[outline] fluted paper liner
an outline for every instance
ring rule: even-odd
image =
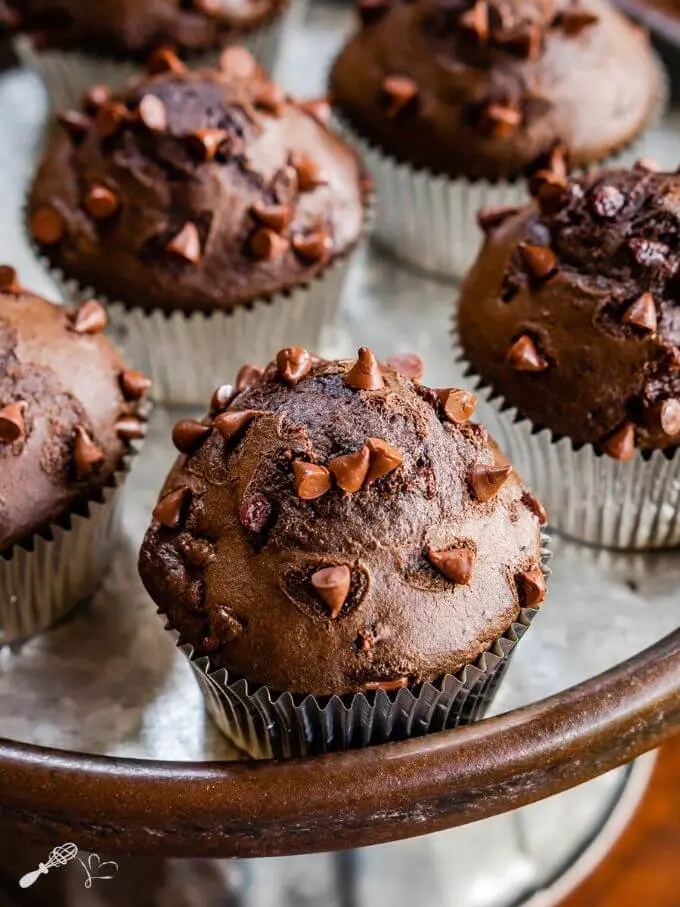
[[[483,234],[477,222],[477,214],[482,208],[502,206],[524,206],[531,201],[525,179],[498,181],[455,179],[400,162],[358,134],[336,107],[333,112],[339,130],[347,142],[357,148],[375,182],[376,196],[376,216],[372,239],[377,245],[413,268],[433,277],[447,281],[459,281],[475,260],[483,239]],[[667,104],[669,90],[664,68],[659,59],[661,93],[648,122],[644,124],[639,135],[586,170],[630,164],[636,159],[641,135],[662,116]],[[574,170],[576,176],[585,170]]]
[[[0,645],[24,639],[38,634],[63,618],[81,602],[95,592],[107,572],[120,530],[122,508],[121,504],[123,485],[142,442],[135,442],[124,455],[120,468],[100,490],[101,499],[91,499],[40,534],[0,554]]]
[[[546,508],[551,526],[573,539],[608,548],[630,550],[662,548],[680,545],[680,458],[676,449],[668,453],[658,450],[647,456],[638,452],[633,461],[621,462],[597,452],[592,445],[575,446],[569,438],[556,436],[550,429],[537,427],[490,387],[468,364],[454,326],[454,341],[457,360],[468,367],[467,374],[478,397],[477,414],[518,472],[531,487]]]
[[[435,682],[391,692],[384,691],[319,697],[273,692],[265,686],[256,686],[243,679],[230,680],[227,669],[212,669],[209,656],[197,656],[190,644],[182,644],[179,633],[167,624],[165,629],[174,634],[178,646],[188,659],[204,695],[207,710],[220,730],[234,745],[254,759],[287,758],[360,747],[415,737],[472,723],[483,718],[509,665],[515,648],[537,614],[537,609],[522,608],[516,621],[489,649],[454,675],[448,675]],[[542,536],[542,569],[547,579],[550,573],[546,563],[550,556],[547,536]]]
[[[15,39],[14,45],[18,58],[24,66],[34,69],[42,79],[48,92],[53,106],[57,110],[80,109],[83,94],[95,84],[107,84],[114,92],[123,87],[128,80],[143,75],[144,67],[140,62],[123,58],[110,58],[76,50],[40,49],[35,47],[30,37],[22,35]],[[283,13],[270,21],[250,31],[241,32],[229,43],[238,44],[249,50],[264,69],[270,73],[276,63],[285,28],[287,13]],[[200,53],[194,53],[189,56],[188,63],[192,68],[217,68],[223,47]]]

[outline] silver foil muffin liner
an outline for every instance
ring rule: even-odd
[[[569,438],[556,436],[548,428],[538,428],[494,391],[469,365],[454,329],[455,356],[467,368],[466,375],[471,379],[471,387],[479,397],[476,415],[487,427],[505,455],[541,501],[547,511],[551,527],[570,538],[596,546],[630,551],[680,546],[680,456],[677,448],[668,453],[658,450],[649,455],[638,453],[633,461],[621,462],[597,452],[592,445],[575,446]]]
[[[14,48],[22,65],[35,70],[41,78],[48,92],[52,105],[56,110],[79,109],[83,95],[93,84],[106,84],[114,91],[123,87],[127,81],[142,74],[144,66],[137,61],[99,56],[76,50],[38,49],[28,35],[21,35],[14,39]],[[249,32],[242,32],[234,42],[248,49],[264,69],[271,73],[276,64],[286,27],[287,11],[267,23]],[[189,55],[188,62],[193,68],[217,68],[221,49]]]
[[[357,149],[374,181],[376,193],[376,217],[372,238],[377,246],[414,269],[437,279],[456,282],[463,278],[474,261],[483,241],[483,234],[477,222],[477,214],[483,207],[524,206],[531,201],[525,179],[498,181],[455,179],[401,163],[358,134],[338,110],[333,108],[336,125],[346,141]],[[648,122],[631,142],[588,169],[631,165],[639,156],[641,135],[662,117],[667,105],[669,92],[665,71],[659,60],[661,95]]]
[[[134,442],[124,455],[120,467],[102,489],[100,499],[91,499],[42,532],[0,554],[0,646],[37,635],[65,617],[79,604],[95,592],[104,578],[111,561],[111,554],[120,535],[123,486],[143,442]]]
[[[273,692],[265,686],[256,686],[243,679],[230,680],[227,669],[212,669],[209,656],[197,656],[190,644],[181,644],[179,633],[166,624],[166,629],[174,635],[178,646],[188,659],[203,693],[208,712],[222,733],[237,747],[253,759],[288,758],[362,747],[420,736],[472,723],[483,718],[508,668],[516,646],[531,624],[538,610],[523,608],[510,628],[473,662],[454,675],[448,675],[435,682],[389,692],[382,690],[366,693],[322,697]],[[550,573],[547,563],[550,557],[547,536],[542,536],[542,569],[547,579]]]

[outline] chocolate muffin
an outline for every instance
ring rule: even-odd
[[[248,46],[263,66],[271,67],[275,65],[284,14],[290,3],[286,0],[136,0],[7,0],[10,22],[21,36],[16,46],[26,65],[36,66],[58,106],[73,105],[82,93],[95,83],[107,82],[111,87],[118,88],[138,70],[139,64],[160,48],[173,48],[183,57],[192,59],[196,65],[215,66],[221,49],[237,42]]]
[[[434,0],[359,1],[362,26],[341,52],[330,74],[330,90],[338,113],[365,154],[378,186],[378,239],[394,253],[421,268],[447,276],[460,277],[471,260],[480,237],[473,223],[473,212],[483,205],[517,203],[524,197],[520,178],[537,170],[552,170],[562,177],[568,168],[583,168],[612,156],[639,135],[658,112],[665,91],[660,66],[645,35],[603,0],[464,0],[450,5]]]
[[[362,348],[356,361],[324,361],[295,346],[281,351],[262,374],[246,368],[238,386],[218,388],[206,419],[179,421],[172,437],[181,454],[165,483],[140,555],[140,574],[153,600],[196,657],[209,656],[209,670],[226,669],[222,693],[228,701],[234,684],[245,680],[257,702],[286,693],[285,720],[273,705],[267,712],[273,728],[250,733],[223,710],[220,725],[251,753],[287,752],[295,747],[282,728],[291,721],[307,748],[350,745],[363,737],[386,740],[390,732],[376,713],[372,732],[361,719],[334,743],[308,728],[293,699],[322,712],[331,696],[345,697],[343,708],[371,709],[363,693],[408,691],[396,708],[420,715],[426,698],[429,723],[433,697],[438,698],[448,726],[461,720],[467,697],[483,711],[486,685],[505,663],[498,656],[510,650],[519,626],[544,598],[545,582],[541,566],[541,507],[498,453],[482,427],[469,422],[476,400],[461,390],[432,391],[392,367],[380,365],[370,351]],[[464,672],[482,656],[482,668]]]
[[[137,410],[149,383],[143,374],[126,368],[111,344],[101,333],[106,323],[105,311],[95,302],[89,302],[73,313],[23,290],[12,267],[0,267],[0,641],[5,641],[43,629],[95,589],[109,561],[116,525],[116,500],[131,443],[144,437],[144,421]]]
[[[487,241],[463,286],[459,307],[459,328],[462,351],[473,372],[527,422],[514,426],[517,432],[544,430],[545,456],[554,457],[557,439],[566,438],[579,463],[580,481],[560,465],[543,472],[543,458],[535,453],[535,467],[521,461],[521,467],[542,491],[557,522],[579,536],[567,506],[558,506],[555,497],[572,481],[575,497],[592,478],[593,469],[608,470],[614,466],[599,461],[599,453],[624,465],[614,473],[622,478],[632,469],[629,495],[612,486],[612,508],[630,510],[631,520],[642,509],[650,510],[650,523],[634,531],[648,544],[680,540],[673,504],[677,496],[669,471],[679,471],[676,449],[680,443],[680,325],[676,314],[680,285],[680,175],[653,171],[650,163],[640,162],[634,169],[605,171],[580,179],[539,186],[537,203],[521,211],[483,212],[480,220],[488,229]],[[592,509],[595,521],[605,483],[596,483],[581,505]],[[642,486],[631,478],[639,472],[648,477]],[[513,454],[515,444],[504,439],[504,449]],[[514,435],[508,413],[506,435]],[[668,472],[668,483],[658,484]],[[639,544],[630,538],[625,546]],[[650,456],[660,450],[665,456]]]
[[[86,98],[83,110],[66,112],[59,119],[64,128],[40,169],[29,202],[29,228],[33,238],[53,266],[82,288],[92,287],[102,299],[123,303],[110,309],[111,319],[135,343],[147,346],[150,368],[159,378],[158,394],[177,402],[195,402],[210,393],[231,353],[257,360],[275,339],[286,343],[294,330],[302,330],[309,346],[317,344],[320,331],[336,306],[350,254],[363,234],[365,187],[357,157],[327,128],[324,103],[297,104],[264,75],[248,52],[236,47],[223,55],[223,70],[180,71],[173,55],[164,54],[166,71],[140,79],[121,94],[111,96],[99,90]],[[171,388],[166,385],[177,372],[178,348],[196,351],[196,362],[187,362]]]

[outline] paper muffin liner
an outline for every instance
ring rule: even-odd
[[[96,591],[108,570],[121,528],[123,486],[143,441],[133,443],[123,456],[120,467],[101,489],[101,496],[81,504],[42,532],[0,554],[0,646],[22,640],[40,633],[68,615],[76,606]]]
[[[254,759],[288,758],[362,747],[415,737],[473,723],[484,717],[508,668],[517,644],[532,623],[539,609],[521,608],[516,622],[481,655],[454,675],[448,675],[435,682],[389,692],[383,690],[339,696],[316,696],[274,692],[265,686],[257,686],[244,679],[230,679],[227,669],[213,669],[209,656],[197,656],[191,645],[182,643],[179,633],[166,623],[165,629],[173,634],[179,648],[188,659],[203,693],[208,712],[219,729],[235,746]],[[551,575],[547,563],[551,555],[547,536],[542,535],[541,564],[546,579]]]
[[[477,414],[503,452],[544,505],[552,528],[573,539],[600,547],[632,551],[680,546],[680,456],[677,448],[670,452],[656,451],[647,456],[638,451],[633,461],[621,462],[600,453],[590,444],[576,447],[570,438],[556,436],[550,429],[537,427],[517,409],[513,407],[472,369],[467,360],[454,328],[454,346],[457,360],[465,366],[478,400]]]
[[[14,39],[15,50],[22,65],[34,69],[41,78],[48,92],[53,107],[57,110],[79,108],[83,94],[95,84],[107,84],[114,92],[122,88],[129,79],[142,75],[145,67],[138,61],[122,58],[110,58],[77,50],[47,49],[37,49],[28,35],[21,35]],[[247,48],[263,68],[270,73],[276,64],[285,29],[287,12],[283,12],[267,23],[250,31],[242,32],[230,42]],[[201,53],[189,54],[188,63],[192,68],[216,68],[219,64],[219,58],[224,46]]]
[[[333,113],[339,130],[347,142],[357,148],[375,183],[376,195],[376,217],[372,238],[377,246],[412,268],[437,279],[456,282],[462,279],[474,261],[483,241],[483,234],[477,222],[477,214],[483,207],[524,206],[531,201],[526,179],[496,181],[455,179],[400,162],[358,134],[336,107]],[[667,79],[662,64],[658,61],[661,91],[652,115],[639,134],[623,147],[588,168],[573,170],[573,175],[600,168],[632,164],[639,154],[642,136],[647,129],[661,118],[666,108],[669,95]]]

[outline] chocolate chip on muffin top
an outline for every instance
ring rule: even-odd
[[[150,383],[142,373],[126,369],[108,340],[101,333],[106,323],[105,311],[95,302],[87,302],[74,313],[23,290],[13,268],[4,266],[0,268],[0,552],[31,537],[97,497],[118,469],[130,442],[143,437],[144,425],[137,408]]]
[[[465,354],[475,371],[533,422],[580,443],[595,444],[615,459],[631,459],[637,449],[675,448],[680,442],[680,174],[656,172],[652,163],[642,161],[632,169],[607,171],[581,179],[536,183],[537,203],[529,209],[480,218],[489,231],[486,244],[465,283],[460,300],[460,333]]]
[[[225,385],[216,390],[208,417],[178,422],[172,437],[181,454],[167,479],[140,554],[140,570],[146,588],[182,638],[218,667],[276,691],[324,694],[397,687],[434,680],[474,660],[510,628],[523,606],[537,607],[546,591],[540,565],[540,525],[546,516],[481,428],[470,422],[475,398],[457,389],[434,391],[389,365],[381,365],[367,348],[353,361],[326,361],[294,346],[283,350],[263,372],[248,367],[233,386]]]
[[[231,48],[224,52],[222,71],[181,71],[169,55],[155,56],[153,68],[165,70],[137,81],[121,95],[112,97],[99,85],[84,100],[84,110],[61,115],[63,132],[45,160],[31,194],[29,224],[33,237],[50,259],[69,276],[129,305],[182,311],[228,309],[307,283],[357,242],[362,231],[364,188],[358,160],[322,122],[327,110],[322,103],[298,104],[289,99],[278,85],[269,81],[245,49]]]
[[[572,166],[583,166],[604,158],[640,132],[657,109],[662,93],[661,76],[648,40],[607,3],[597,0],[426,0],[358,0],[362,26],[339,55],[330,77],[331,94],[340,113],[362,137],[401,162],[447,176],[495,180],[511,178],[542,166],[542,158],[558,143],[566,146]]]

